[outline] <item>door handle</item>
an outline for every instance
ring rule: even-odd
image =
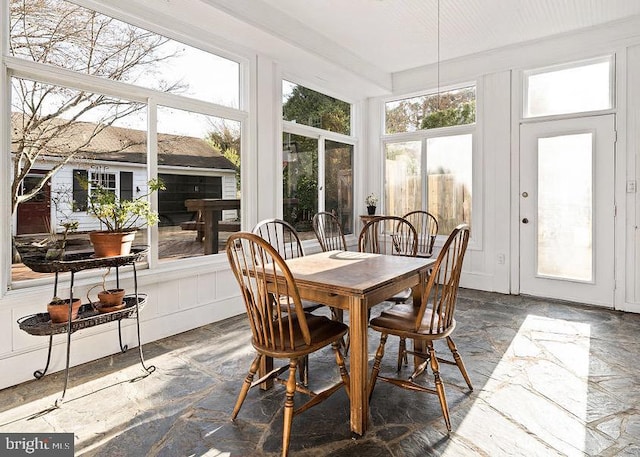
[[[522,221],[523,224],[527,224],[529,222],[528,218],[523,218]]]

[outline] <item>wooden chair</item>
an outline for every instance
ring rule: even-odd
[[[315,214],[312,221],[314,232],[323,251],[340,250],[347,251],[347,245],[341,223],[333,213],[327,212],[320,212]]]
[[[304,256],[304,252],[302,244],[298,234],[294,227],[284,220],[273,218],[265,219],[257,223],[252,232],[266,240],[272,245],[285,260],[288,259]]]
[[[406,220],[400,217],[394,216],[380,216],[366,223],[360,233],[358,243],[359,251],[364,252],[394,255],[415,256],[417,251],[418,241],[418,236],[414,227]]]
[[[323,252],[334,250],[341,250],[346,251],[348,249],[342,226],[338,218],[332,212],[320,212],[314,215],[312,222],[314,232]],[[344,317],[342,309],[335,308],[331,308],[331,314],[333,319],[343,322]],[[348,333],[346,337],[341,343],[346,355],[349,348],[349,336]]]
[[[366,223],[361,232],[359,238],[359,251],[395,255],[416,256],[418,245],[418,235],[415,229],[406,219],[395,216],[381,216]],[[400,343],[397,364],[397,371],[401,370],[403,362],[407,365],[408,361],[406,354],[406,339],[401,338]],[[387,299],[387,300],[397,304],[406,303],[412,295],[412,289],[407,289],[403,291]]]
[[[370,325],[372,329],[381,333],[380,343],[375,356],[369,388],[369,397],[371,398],[377,379],[384,380],[402,388],[435,394],[439,399],[447,430],[452,431],[444,388],[439,371],[439,362],[457,366],[471,391],[473,388],[463,362],[451,337],[456,325],[454,317],[460,276],[464,257],[469,237],[469,226],[463,223],[455,228],[446,241],[423,288],[420,306],[406,305],[397,305],[384,312],[378,317],[371,320]],[[414,351],[408,352],[424,360],[408,379],[397,379],[384,377],[379,375],[381,363],[387,338],[389,334],[414,340]],[[433,342],[444,338],[453,356],[453,361],[436,357]],[[435,389],[417,383],[416,379],[426,368],[429,362],[435,381]]]
[[[418,245],[417,256],[430,258],[433,254],[433,249],[437,234],[438,234],[438,223],[436,218],[431,213],[420,210],[410,212],[403,216],[403,218],[409,221],[415,228],[418,234]]]
[[[286,385],[282,445],[282,456],[288,456],[292,422],[293,417],[326,399],[344,385],[348,391],[349,379],[344,360],[337,343],[347,333],[348,327],[342,323],[304,312],[296,283],[284,259],[266,240],[257,235],[246,232],[236,232],[229,237],[226,247],[226,251],[231,268],[240,287],[252,333],[252,344],[257,354],[243,383],[232,414],[232,420],[235,420],[250,389],[272,379]],[[315,393],[295,383],[298,360],[328,345],[332,345],[342,380],[322,392]],[[272,371],[254,382],[254,377],[264,357],[272,357],[276,359],[288,359],[288,363]],[[311,398],[294,410],[294,392],[307,393]],[[286,381],[278,377],[288,369],[289,373]],[[278,281],[274,280],[277,271]]]
[[[254,228],[253,233],[266,240],[280,255],[284,260],[304,256],[304,252],[302,243],[297,232],[293,226],[284,220],[274,218],[271,218],[260,221]],[[300,378],[304,385],[308,385],[308,358],[302,360],[300,371]],[[305,312],[311,312],[325,305],[304,300],[303,302],[303,308]]]

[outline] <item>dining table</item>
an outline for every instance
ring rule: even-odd
[[[323,304],[349,313],[349,359],[350,381],[349,391],[350,403],[350,427],[353,434],[362,435],[366,432],[368,417],[368,387],[369,381],[368,326],[369,308],[398,293],[409,288],[413,289],[414,304],[419,304],[422,297],[420,284],[425,284],[428,274],[435,260],[422,258],[364,253],[349,251],[328,251],[285,260],[296,282],[301,298]],[[274,366],[271,358],[264,358],[260,370],[261,374],[269,372]],[[269,388],[270,384],[262,387]]]

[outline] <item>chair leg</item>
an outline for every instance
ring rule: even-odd
[[[247,395],[253,381],[256,372],[258,371],[262,357],[262,354],[258,354],[253,361],[250,367],[249,372],[246,377],[244,381],[233,411],[231,419],[232,421],[235,420]]]
[[[330,307],[331,315],[331,319],[335,321],[342,322],[344,321],[344,314],[343,310],[338,308]],[[345,336],[339,340],[339,345],[344,348],[344,352],[345,356],[348,353],[350,341],[349,338],[349,331]]]
[[[446,399],[445,391],[444,386],[440,378],[439,371],[439,365],[433,344],[430,340],[427,344],[430,356],[431,368],[434,375],[436,392],[438,396],[443,414],[443,415],[447,429],[450,433],[451,429],[451,426],[448,407]]]
[[[334,351],[340,374],[342,380],[348,397],[350,398],[350,378],[347,370],[345,364],[345,360],[343,355],[340,351],[340,348],[342,339],[337,341],[332,344],[332,348]]]
[[[467,384],[470,390],[473,391],[473,387],[472,385],[464,364],[462,359],[458,352],[458,351],[451,337],[449,335],[446,339],[449,348],[454,358],[455,362]]]
[[[284,419],[282,443],[282,456],[285,457],[288,455],[291,431],[292,422],[294,414],[294,396],[296,389],[296,371],[298,360],[296,359],[290,359],[289,376],[286,385],[286,392],[284,410]]]
[[[381,361],[384,355],[384,348],[389,334],[381,333],[379,346],[376,352],[368,389],[368,393],[369,401],[371,400],[372,393],[374,389],[380,369]]]

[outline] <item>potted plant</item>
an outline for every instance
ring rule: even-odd
[[[124,300],[125,290],[120,288],[110,289],[106,289],[106,278],[110,271],[109,267],[106,272],[102,276],[102,282],[90,288],[87,292],[87,298],[94,308],[103,313],[115,311],[124,308]],[[102,289],[98,294],[99,303],[95,304],[90,299],[89,295],[92,289],[101,285]]]
[[[47,310],[49,314],[50,318],[53,323],[59,323],[68,322],[69,314],[69,299],[62,299],[56,296],[51,299],[47,306]],[[82,301],[78,298],[73,298],[71,304],[71,320],[77,319],[80,306]]]
[[[105,188],[98,184],[92,184],[88,204],[88,213],[94,215],[106,229],[106,230],[90,232],[90,238],[93,245],[96,257],[105,257],[123,255],[128,255],[137,230],[140,224],[150,226],[158,222],[159,216],[157,212],[152,211],[148,197],[154,192],[165,189],[164,185],[160,179],[153,179],[148,182],[147,192],[131,200],[121,200],[113,190]]]
[[[376,206],[378,201],[378,197],[373,193],[372,193],[367,196],[365,200],[367,207],[368,215],[374,215],[376,210]]]

